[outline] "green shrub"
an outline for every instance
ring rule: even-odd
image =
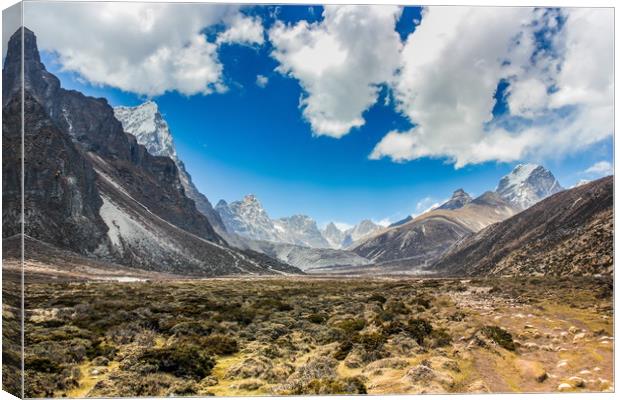
[[[86,351],[86,355],[89,359],[93,359],[97,357],[102,356],[110,359],[114,357],[117,351],[116,347],[106,344],[100,341],[93,343],[93,346],[89,347]]]
[[[348,341],[341,342],[334,355],[335,359],[340,361],[344,360],[352,349],[353,348],[353,344],[351,341],[347,340]]]
[[[34,371],[52,373],[59,373],[64,369],[61,365],[53,361],[48,358],[41,356],[34,355],[32,356],[27,356],[24,361],[25,369]]]
[[[429,336],[433,330],[432,326],[427,320],[421,319],[412,319],[408,321],[407,328],[407,333],[421,346],[424,342],[425,338]]]
[[[402,301],[391,301],[385,304],[385,310],[390,313],[395,314],[408,314],[409,312],[408,308],[405,305]]]
[[[461,311],[456,311],[447,318],[451,321],[458,322],[465,320],[466,314]]]
[[[259,308],[270,309],[280,311],[289,311],[293,309],[293,307],[287,303],[284,302],[278,299],[268,298],[264,298],[255,302],[255,307]]]
[[[428,297],[424,296],[418,296],[413,299],[413,304],[419,305],[420,306],[426,309],[429,309],[431,306],[431,301]]]
[[[368,298],[368,302],[377,302],[381,304],[384,304],[387,300],[385,297],[379,294],[375,293]]]
[[[402,322],[398,321],[391,321],[382,326],[382,331],[384,335],[389,336],[397,334],[403,332],[407,332],[407,328]]]
[[[355,332],[361,331],[365,327],[366,323],[365,319],[360,318],[358,319],[347,319],[340,321],[335,324],[336,327],[343,330],[348,334],[352,334]]]
[[[321,379],[314,379],[307,383],[304,388],[302,393],[295,393],[298,394],[316,394],[320,395],[335,394],[367,394],[366,388],[363,382],[357,377],[349,377],[342,379],[329,379],[325,378]]]
[[[235,353],[239,350],[237,341],[229,336],[218,334],[214,334],[201,339],[201,344],[205,349],[214,354],[219,355],[230,355]]]
[[[444,347],[450,345],[452,341],[452,339],[447,330],[443,329],[436,329],[431,332],[430,336],[432,341],[432,347]]]
[[[327,316],[325,314],[319,313],[311,313],[307,318],[308,321],[315,324],[322,324],[327,320]]]
[[[371,332],[373,333],[360,334],[357,338],[357,342],[360,343],[367,352],[372,352],[381,349],[383,345],[387,340],[387,337],[383,334],[379,332]]]
[[[515,351],[516,348],[511,334],[505,330],[497,326],[484,326],[481,331],[485,336],[492,340],[499,345],[510,351]]]
[[[139,363],[148,365],[154,367],[156,371],[170,373],[176,376],[190,378],[201,379],[209,375],[215,364],[214,360],[210,356],[207,351],[195,345],[187,344],[179,344],[174,347],[147,350],[139,359]]]

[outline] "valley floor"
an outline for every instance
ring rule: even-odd
[[[374,278],[264,277],[133,282],[88,282],[30,283],[26,285],[26,397],[99,397],[122,396],[309,394],[348,393],[388,394],[425,393],[613,391],[613,315],[611,278],[446,279]]]

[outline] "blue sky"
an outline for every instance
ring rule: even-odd
[[[276,23],[288,29],[304,21],[317,26],[326,22],[322,6],[246,7],[239,15],[260,20],[266,38],[262,44],[232,40],[218,45],[215,56],[222,68],[219,81],[227,90],[189,94],[180,89],[151,94],[139,89],[125,90],[128,84],[92,77],[64,53],[62,46],[44,38],[46,25],[39,23],[42,32],[38,32],[36,16],[32,17],[33,29],[42,44],[42,59],[48,69],[60,78],[63,86],[97,97],[104,97],[113,105],[136,105],[152,97],[169,123],[179,154],[198,188],[215,204],[219,199],[236,200],[249,193],[256,194],[271,216],[278,217],[301,213],[312,216],[321,224],[331,221],[353,224],[364,218],[395,221],[448,198],[453,190],[461,187],[474,196],[494,188],[499,179],[520,162],[538,162],[550,169],[565,187],[603,174],[590,168],[597,163],[613,161],[613,140],[610,132],[600,133],[600,137],[575,144],[576,138],[587,138],[581,124],[587,113],[580,110],[597,110],[588,99],[579,99],[574,105],[551,108],[558,101],[553,92],[562,92],[570,83],[564,75],[545,76],[543,97],[553,99],[542,106],[537,102],[536,109],[518,101],[518,87],[532,80],[533,72],[506,73],[498,68],[500,78],[488,83],[493,86],[484,105],[492,116],[479,129],[504,129],[516,135],[532,127],[554,141],[564,129],[571,138],[557,140],[557,152],[524,133],[518,143],[532,139],[523,150],[515,148],[515,156],[506,156],[501,148],[489,150],[488,156],[462,149],[476,146],[445,148],[432,139],[445,130],[444,122],[426,111],[437,109],[418,100],[429,96],[417,82],[413,87],[423,93],[414,100],[407,98],[410,84],[398,71],[424,67],[398,60],[397,84],[390,79],[372,84],[377,94],[369,106],[359,111],[363,122],[345,132],[318,129],[323,113],[306,114],[300,101],[325,95],[328,101],[333,97],[317,79],[322,75],[309,75],[293,64],[292,47],[279,59],[273,55],[276,46],[293,46],[268,36]],[[536,49],[529,52],[531,70],[539,67],[540,53],[551,54],[556,48],[560,35],[567,35],[562,14],[546,15],[538,12],[530,28]],[[432,15],[416,7],[407,7],[398,12],[394,26],[397,46],[423,46],[410,40]],[[430,105],[461,104],[451,98],[451,90],[465,91],[466,81],[435,93]],[[232,22],[206,25],[199,33],[214,43]],[[406,152],[395,151],[388,138],[388,131],[405,140],[404,146],[418,146]],[[468,120],[464,120],[462,136],[447,131],[446,140],[460,140],[468,134]],[[471,65],[482,56],[478,49],[472,49],[473,60],[462,59],[463,65]],[[561,56],[548,55],[549,60],[569,60],[568,47]],[[282,71],[285,57],[291,57],[291,68]],[[444,57],[435,74],[452,61]],[[264,88],[257,84],[258,75],[267,78]],[[355,103],[354,95],[336,100]],[[454,117],[459,128],[458,115],[447,112],[446,119]],[[448,72],[442,76],[452,79],[460,78]],[[337,122],[352,120],[337,116]],[[370,157],[380,147],[379,156]]]

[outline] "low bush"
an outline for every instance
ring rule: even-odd
[[[344,360],[352,349],[353,347],[353,343],[349,340],[342,342],[338,347],[334,355],[335,359],[340,361]]]
[[[507,331],[497,326],[484,326],[481,331],[485,336],[492,340],[500,346],[510,351],[515,351],[516,348],[511,334]]]
[[[433,330],[432,326],[427,320],[421,319],[412,319],[409,320],[406,328],[407,332],[419,345],[423,345],[425,339],[430,335]]]
[[[360,318],[358,319],[347,319],[340,321],[335,324],[336,327],[343,330],[348,334],[352,334],[356,332],[361,331],[366,325],[366,321]]]
[[[179,344],[174,347],[148,350],[139,357],[139,364],[141,364],[154,367],[155,371],[170,373],[176,376],[190,378],[201,379],[209,375],[215,363],[207,351],[198,346],[189,344]]]
[[[430,337],[432,343],[430,347],[444,347],[449,345],[452,343],[452,339],[447,330],[443,329],[436,329],[431,332]]]
[[[230,355],[236,353],[239,349],[237,341],[233,338],[224,335],[218,334],[214,334],[202,339],[200,342],[204,349],[214,354],[219,355]]]
[[[376,302],[382,304],[386,303],[387,299],[383,296],[379,294],[375,293],[376,294],[372,294],[368,299],[368,302]]]
[[[308,321],[315,324],[323,324],[327,319],[327,315],[320,313],[311,313],[307,318]]]
[[[35,355],[27,356],[24,361],[26,370],[31,370],[40,372],[53,373],[58,373],[62,371],[63,367],[58,363],[53,361],[48,358],[41,356]]]

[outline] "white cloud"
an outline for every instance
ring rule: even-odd
[[[606,176],[614,174],[614,170],[613,166],[610,162],[606,161],[600,161],[587,168],[583,173],[590,176]]]
[[[217,40],[217,44],[226,43],[236,43],[250,45],[256,44],[261,46],[264,42],[264,32],[261,19],[257,17],[249,17],[238,14],[230,20],[230,27],[218,35]]]
[[[238,6],[177,3],[129,3],[55,2],[49,3],[35,2],[24,4],[25,23],[37,36],[40,49],[57,53],[62,69],[76,72],[93,84],[107,85],[143,95],[153,96],[176,90],[185,95],[204,94],[226,90],[223,80],[223,68],[218,59],[216,43],[209,42],[201,32],[205,28],[222,23],[227,27],[220,39],[227,42],[238,40],[244,43],[257,42],[255,20],[240,16]]]
[[[257,75],[256,79],[256,83],[259,87],[263,88],[267,86],[269,80],[268,77],[267,77],[263,75]]]
[[[310,123],[314,134],[339,138],[349,133],[351,129],[362,126],[365,122],[362,113],[376,102],[380,84],[389,81],[398,63],[398,54],[401,47],[400,39],[394,28],[401,13],[401,8],[389,6],[325,6],[322,22],[309,24],[306,20],[291,26],[278,22],[269,30],[269,38],[275,48],[272,55],[280,64],[277,70],[298,79],[306,94],[301,101],[304,116]]]
[[[566,19],[564,26],[557,34],[557,11],[522,8],[432,7],[425,10],[420,26],[408,37],[402,52],[401,68],[393,84],[398,107],[416,126],[408,131],[391,131],[379,142],[370,154],[371,159],[389,157],[396,161],[407,161],[423,157],[446,158],[457,167],[488,161],[508,162],[528,158],[554,157],[583,149],[589,145],[610,136],[613,130],[613,12],[609,9],[566,9],[561,11]],[[494,95],[497,85],[503,78],[510,83],[506,98],[511,114],[493,121]],[[548,48],[536,49],[534,32],[542,27],[547,27]]]

